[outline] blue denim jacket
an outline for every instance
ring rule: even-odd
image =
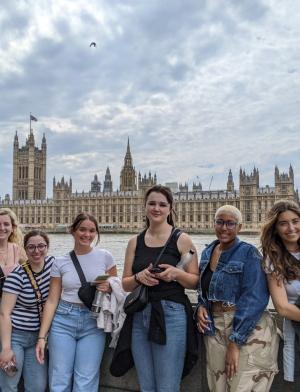
[[[206,247],[202,253],[200,263],[200,276],[198,304],[209,308],[209,301],[221,301],[226,304],[235,305],[236,309],[233,321],[233,329],[229,339],[239,345],[244,344],[259,320],[268,303],[269,295],[266,276],[262,268],[261,260],[261,256],[256,248],[252,245],[242,241],[236,238],[234,245],[229,249],[221,253],[216,269],[213,273],[209,288],[208,296],[207,300],[203,298],[201,288],[201,278],[210,261],[213,249],[220,242],[216,240]]]

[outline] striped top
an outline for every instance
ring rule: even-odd
[[[35,293],[30,281],[23,267],[20,265],[11,273],[7,277],[3,288],[3,292],[11,293],[17,295],[16,303],[11,315],[12,326],[17,329],[28,331],[38,331],[40,326],[39,313]],[[50,280],[50,273],[54,257],[46,257],[44,267],[42,271],[38,273],[33,273],[40,290],[43,299],[42,302],[45,303],[48,296]]]

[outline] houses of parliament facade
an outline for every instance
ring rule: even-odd
[[[60,180],[53,179],[53,198],[46,198],[46,160],[47,146],[45,134],[42,139],[41,148],[36,147],[33,131],[31,130],[24,146],[20,147],[17,132],[14,138],[13,151],[13,186],[12,199],[7,195],[0,203],[0,207],[7,207],[12,209],[16,214],[21,224],[30,227],[40,227],[50,230],[57,230],[66,228],[77,214],[82,211],[90,212],[98,219],[100,227],[105,230],[120,232],[140,231],[144,226],[144,207],[143,198],[146,190],[151,186],[157,183],[157,175],[150,172],[146,175],[138,174],[134,167],[130,148],[129,139],[123,165],[120,174],[120,185],[118,190],[114,190],[109,167],[107,167],[103,185],[95,174],[89,192],[72,192],[72,179],[65,180],[63,176]],[[186,231],[191,232],[209,232],[213,230],[213,221],[215,212],[222,204],[232,204],[241,210],[243,218],[243,230],[250,232],[257,232],[264,221],[267,212],[277,199],[291,199],[299,202],[298,193],[294,187],[294,173],[291,165],[287,173],[280,172],[277,166],[274,172],[274,186],[268,186],[261,187],[259,181],[259,170],[255,167],[250,174],[241,169],[239,173],[239,186],[235,186],[231,169],[228,174],[226,189],[218,190],[203,190],[201,183],[194,183],[190,190],[187,184],[170,183],[175,201],[176,225]]]

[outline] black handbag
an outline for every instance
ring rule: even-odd
[[[84,304],[87,308],[91,309],[95,295],[96,289],[96,287],[91,285],[90,282],[87,282],[77,257],[74,250],[73,250],[69,253],[72,260],[81,282],[81,286],[78,291],[78,295],[80,299]]]
[[[132,314],[139,311],[143,310],[146,306],[148,302],[148,287],[142,284],[138,286],[126,297],[124,304],[124,310],[126,314]]]
[[[139,311],[142,311],[146,306],[148,302],[148,286],[146,286],[142,284],[138,286],[129,294],[127,296],[124,303],[124,309],[125,313],[129,315]],[[170,241],[174,233],[177,229],[173,228],[170,235],[163,248],[158,256],[156,260],[153,264],[153,268],[157,266],[159,262],[161,257]]]

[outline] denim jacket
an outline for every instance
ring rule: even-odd
[[[229,339],[239,345],[244,344],[259,320],[268,303],[269,295],[266,276],[262,268],[261,256],[256,248],[252,245],[242,241],[236,238],[233,246],[229,249],[221,253],[216,269],[213,274],[211,279],[207,300],[202,296],[201,281],[203,273],[208,266],[214,247],[220,242],[216,240],[206,247],[202,253],[200,263],[200,278],[198,294],[198,306],[205,306],[208,310],[210,301],[219,301],[229,305],[235,305],[236,310],[233,320],[233,328]]]

